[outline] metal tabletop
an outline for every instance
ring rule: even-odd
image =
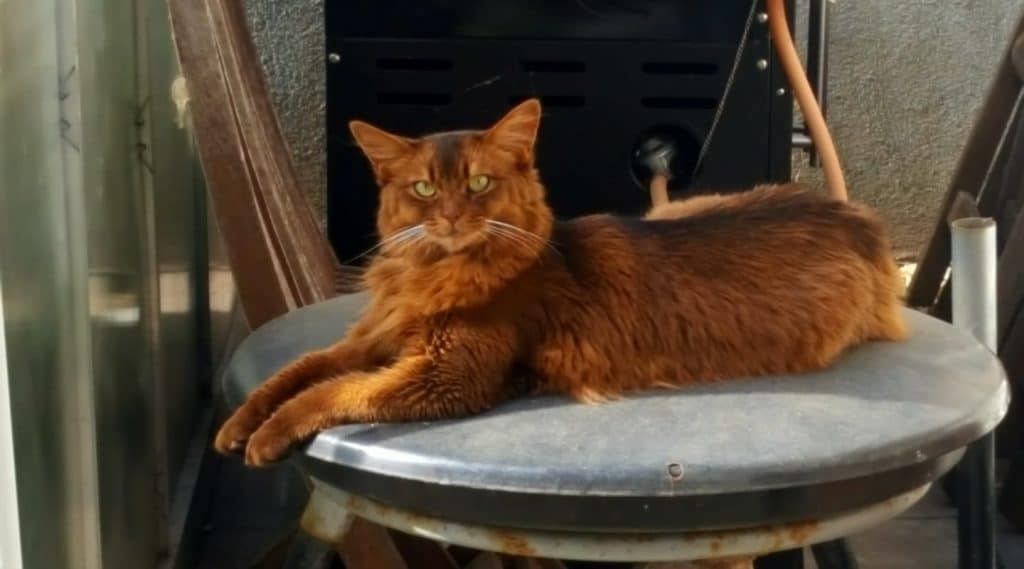
[[[346,425],[326,431],[313,440],[301,458],[304,468],[319,480],[385,504],[456,521],[539,529],[585,531],[672,531],[750,526],[834,515],[888,499],[931,482],[954,465],[966,445],[994,427],[1007,411],[1008,387],[998,359],[965,332],[908,309],[912,338],[903,343],[872,343],[851,350],[827,371],[796,376],[764,377],[641,394],[601,405],[581,405],[554,396],[513,401],[485,414],[456,421],[403,424]],[[295,311],[256,330],[236,351],[225,379],[225,393],[232,406],[277,369],[305,351],[334,343],[366,304],[365,295],[349,295]]]

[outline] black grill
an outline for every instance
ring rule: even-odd
[[[776,93],[784,84],[772,58],[766,26],[755,22],[725,113],[700,173],[691,172],[723,91],[750,4],[746,0],[606,1],[569,2],[556,0],[388,1],[326,2],[328,52],[339,56],[328,64],[328,218],[330,238],[342,259],[353,257],[373,244],[376,194],[368,164],[350,139],[346,123],[355,117],[401,134],[414,135],[460,128],[484,128],[499,118],[509,107],[529,97],[539,97],[545,107],[538,148],[539,167],[556,214],[565,217],[600,211],[639,213],[649,204],[642,175],[633,162],[633,150],[651,133],[674,138],[681,152],[672,189],[681,195],[693,186],[718,190],[740,189],[762,181],[788,179],[793,106],[788,93]],[[759,58],[772,62],[765,71],[758,68]]]

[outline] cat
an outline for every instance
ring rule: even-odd
[[[592,215],[563,222],[555,221],[534,163],[534,146],[541,116],[540,102],[531,99],[515,107],[489,130],[448,132],[414,139],[391,134],[363,122],[350,122],[352,135],[369,160],[381,190],[377,221],[382,243],[363,276],[371,297],[365,312],[338,344],[306,355],[282,369],[252,394],[219,431],[214,446],[221,452],[243,452],[249,466],[262,466],[282,458],[294,445],[333,425],[358,422],[398,422],[456,418],[482,412],[508,399],[531,393],[560,393],[585,402],[601,402],[633,391],[770,374],[801,373],[825,368],[849,347],[868,340],[898,340],[907,336],[899,298],[900,280],[884,224],[867,206],[838,202],[791,183],[667,205],[643,218]]]

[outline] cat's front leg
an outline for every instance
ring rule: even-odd
[[[365,320],[356,324],[343,341],[328,348],[308,353],[280,370],[250,394],[244,404],[238,408],[219,430],[214,443],[215,449],[222,453],[240,452],[244,450],[249,438],[278,407],[308,386],[349,371],[369,369],[380,364],[395,351],[389,344],[390,339],[375,331],[379,328],[371,321]]]
[[[510,392],[506,385],[508,373],[515,356],[515,334],[508,330],[471,328],[437,334],[421,349],[390,366],[370,372],[355,372],[312,386],[285,403],[250,437],[246,450],[246,463],[251,466],[261,466],[282,458],[291,447],[323,430],[340,424],[379,422],[404,422],[455,418],[482,412],[503,400]]]

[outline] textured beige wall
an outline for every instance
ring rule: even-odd
[[[839,0],[834,7],[830,93],[830,120],[847,171],[852,194],[880,208],[892,224],[895,240],[901,250],[914,253],[926,240],[938,205],[1003,47],[1008,32],[1021,8],[1020,2],[1006,0]],[[247,0],[251,24],[301,179],[322,212],[326,182],[324,160],[323,0]],[[817,182],[820,173],[804,166],[798,154],[795,173],[801,180]],[[796,0],[801,9],[806,0]]]
[[[851,194],[878,207],[890,221],[897,246],[903,251],[916,252],[927,240],[940,201],[1004,47],[1007,36],[1023,6],[1020,2],[1008,0],[840,0],[834,7],[830,80],[829,119],[847,174]],[[795,177],[818,182],[820,172],[805,168],[802,155],[795,162]]]
[[[256,42],[284,133],[293,154],[299,182],[309,194],[314,208],[324,222],[326,209],[325,70],[323,0],[245,0],[250,28]]]

